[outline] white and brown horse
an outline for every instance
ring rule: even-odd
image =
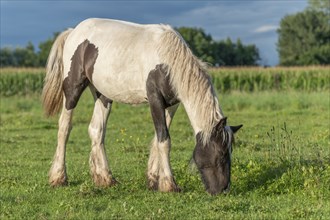
[[[149,103],[151,113],[155,128],[155,136],[151,144],[147,175],[149,188],[166,192],[179,190],[172,175],[169,156],[171,145],[169,130],[171,122],[179,103],[182,103],[187,113],[196,136],[196,145],[193,157],[200,172],[207,191],[213,195],[229,189],[230,183],[230,175],[231,147],[233,140],[233,135],[241,126],[231,127],[226,125],[226,120],[219,106],[217,97],[203,63],[194,56],[180,35],[169,26],[165,25],[143,25],[116,20],[92,18],[81,22],[76,28],[65,31],[59,35],[53,45],[48,59],[47,70],[43,92],[43,105],[47,115],[54,115],[62,109],[59,124],[57,148],[49,174],[49,181],[52,186],[67,185],[67,178],[65,162],[66,145],[71,128],[72,113],[83,91],[89,87],[94,97],[95,103],[93,115],[88,129],[92,144],[90,159],[91,174],[96,185],[101,186],[109,186],[116,183],[109,167],[104,145],[106,125],[113,101],[130,104]]]

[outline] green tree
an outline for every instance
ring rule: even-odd
[[[258,65],[258,61],[260,60],[259,51],[255,45],[243,45],[243,44],[240,39],[237,39],[237,41],[235,45],[230,38],[225,39],[227,40],[218,41],[214,43],[213,47],[213,51],[214,55],[213,56],[215,61],[215,65],[224,66],[245,66]]]
[[[251,65],[257,65],[257,63],[260,59],[258,50],[255,45],[243,45],[240,39],[237,40],[236,44],[229,38],[223,41],[217,41],[213,40],[211,35],[206,34],[203,29],[199,28],[180,27],[180,28],[175,29],[180,33],[187,43],[195,55],[204,61],[212,64],[216,66],[222,66]]]
[[[214,63],[214,59],[211,55],[210,52],[212,49],[212,43],[213,41],[211,35],[206,34],[203,29],[199,28],[180,27],[176,29],[181,35],[185,40],[195,55],[200,58],[205,62]]]
[[[5,67],[9,66],[16,67],[35,67],[39,66],[37,54],[36,54],[34,46],[31,42],[28,42],[27,46],[23,48],[23,47],[10,48],[10,47],[1,48],[0,59],[1,67]]]
[[[222,42],[224,42],[224,46],[223,50],[222,57],[221,57],[223,61],[226,66],[234,66],[235,64],[235,46],[231,39],[229,38]]]
[[[40,66],[45,66],[47,62],[48,56],[50,52],[50,50],[56,38],[59,34],[59,32],[55,32],[57,33],[54,33],[52,38],[50,38],[43,42],[39,43],[38,61]]]
[[[258,48],[253,44],[251,45],[249,45],[245,46],[244,51],[245,51],[244,60],[244,65],[258,65],[258,63],[261,59],[260,57]]]
[[[322,11],[328,14],[329,16],[330,14],[330,1],[328,0],[308,0],[309,5],[308,6],[307,10],[318,11]]]
[[[30,41],[27,46],[24,48],[18,47],[13,51],[14,61],[13,66],[26,67],[34,67],[38,66],[38,62],[37,55],[35,52],[35,50],[33,45]]]
[[[13,51],[12,49],[8,47],[5,47],[0,49],[0,67],[14,66],[14,60]]]
[[[326,11],[327,9],[323,10],[323,3],[314,3],[317,1],[310,1],[315,4],[309,6],[305,11],[292,15],[285,16],[280,23],[280,27],[278,30],[279,37],[277,47],[280,58],[280,64],[285,66],[296,65],[330,64],[330,16]],[[317,2],[322,2],[321,0]]]
[[[11,66],[16,67],[40,67],[41,65],[43,68],[46,64],[51,47],[54,41],[55,40],[59,33],[54,33],[53,37],[43,42],[39,43],[39,47],[38,45],[39,50],[38,52],[36,51],[34,45],[30,42],[29,41],[26,47],[18,47],[14,48],[6,47],[0,49],[0,63],[1,67]]]

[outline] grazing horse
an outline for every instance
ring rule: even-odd
[[[194,56],[182,37],[168,25],[143,25],[116,20],[91,18],[82,22],[73,29],[69,29],[61,33],[54,42],[48,58],[47,69],[43,91],[43,104],[46,115],[50,116],[56,114],[62,109],[59,120],[58,139],[57,147],[49,174],[49,183],[53,186],[67,185],[67,178],[65,162],[66,144],[72,127],[71,122],[73,112],[83,91],[89,87],[94,98],[95,105],[88,131],[92,144],[90,159],[90,167],[92,177],[96,186],[110,186],[116,183],[108,164],[104,143],[107,120],[111,110],[112,101],[131,104],[149,103],[151,114],[155,129],[155,135],[151,144],[147,175],[149,188],[163,192],[180,191],[172,174],[169,157],[171,145],[169,130],[170,124],[180,102],[184,106],[196,136],[196,145],[193,157],[200,172],[206,189],[212,195],[228,190],[230,185],[231,154],[232,150],[233,135],[242,125],[233,127],[226,125],[226,120],[219,106],[217,97],[209,77],[206,72],[206,66]]]

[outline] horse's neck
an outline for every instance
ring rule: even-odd
[[[193,109],[193,107],[190,102],[191,101],[186,100],[184,101],[182,101],[182,103],[185,109],[189,119],[192,127],[194,131],[195,135],[202,130],[202,127],[198,121],[199,120],[194,120],[198,117],[198,113],[197,111]]]
[[[212,130],[215,125],[220,119],[224,117],[223,113],[218,103],[218,99],[213,91],[212,85],[210,83],[210,88],[203,98],[202,102],[196,100],[195,96],[190,96],[184,100],[181,100],[182,104],[183,104],[192,126],[195,134],[200,133],[198,132],[208,133]]]

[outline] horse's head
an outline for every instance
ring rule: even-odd
[[[240,129],[243,125],[235,126],[226,126],[227,118],[223,118],[214,128],[211,135],[210,139],[206,145],[203,141],[200,132],[196,137],[197,141],[193,157],[196,163],[197,167],[201,174],[203,182],[208,193],[214,195],[223,192],[225,193],[229,191],[230,187],[231,162],[232,144],[234,140],[234,133]]]

